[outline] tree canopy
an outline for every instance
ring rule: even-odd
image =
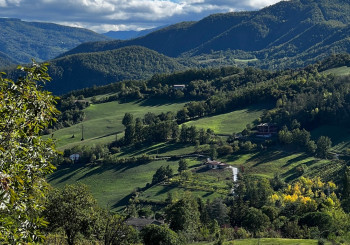
[[[46,182],[45,178],[54,168],[50,162],[56,153],[52,139],[45,140],[40,137],[40,133],[54,120],[54,117],[58,112],[55,107],[55,99],[50,93],[41,90],[42,84],[51,80],[47,73],[47,64],[38,65],[34,61],[31,67],[18,67],[25,74],[16,81],[5,78],[5,74],[1,72],[0,79],[0,193],[0,243],[5,244],[13,244],[39,242],[43,240],[43,236],[38,229],[46,224],[45,220],[40,216],[44,206],[44,196],[46,189]]]

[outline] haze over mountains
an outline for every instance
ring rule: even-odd
[[[110,31],[102,34],[106,36],[115,39],[123,40],[127,40],[144,36],[150,33],[163,28],[166,26],[162,26],[160,27],[153,28],[149,29],[145,29],[140,31],[129,30],[131,31]]]
[[[34,41],[14,46],[21,50],[12,55],[10,48],[0,50],[16,62],[27,62],[33,57],[40,61],[52,59],[55,54],[60,56],[50,61],[52,64],[51,73],[53,80],[49,88],[56,93],[61,94],[69,91],[94,85],[101,85],[126,79],[146,79],[156,73],[171,72],[188,68],[231,65],[252,66],[269,69],[279,69],[301,67],[315,62],[332,54],[350,52],[350,15],[350,2],[345,0],[328,1],[324,0],[294,0],[284,1],[258,11],[215,14],[195,22],[183,22],[160,29],[141,37],[129,40],[109,40],[101,35],[82,29],[65,29],[61,26],[35,23],[31,23],[34,37],[40,26],[42,32],[44,28],[54,28],[45,33],[59,32],[58,37],[71,33],[70,38],[59,46],[58,38],[54,38],[56,43],[52,45],[52,41]],[[27,46],[39,47],[34,51],[23,53]],[[25,24],[17,20],[3,20],[20,26]],[[64,53],[62,52],[69,49],[68,44],[72,47],[78,43],[83,43],[78,46]],[[41,34],[47,37],[51,35]]]

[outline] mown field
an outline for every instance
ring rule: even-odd
[[[231,135],[232,133],[236,133],[240,132],[245,129],[247,124],[253,125],[253,122],[259,118],[265,110],[272,106],[265,104],[260,105],[256,105],[248,107],[244,109],[236,110],[232,112],[203,118],[185,123],[189,126],[194,125],[199,128],[203,128],[205,129],[209,128],[213,130],[216,134],[222,134]]]
[[[124,206],[128,201],[133,191],[138,187],[145,187],[146,183],[151,183],[153,174],[161,166],[165,166],[169,165],[176,173],[178,165],[176,161],[155,161],[147,164],[137,165],[138,164],[112,165],[79,164],[59,167],[48,179],[51,184],[56,187],[61,187],[67,184],[82,183],[88,185],[93,195],[102,207],[116,209]]]
[[[341,66],[343,67],[340,67],[329,69],[323,72],[325,74],[333,74],[341,76],[349,75],[350,73],[350,67],[345,66]]]
[[[122,120],[126,112],[132,113],[136,119],[136,117],[143,117],[148,112],[152,112],[156,114],[159,114],[163,112],[171,111],[175,112],[181,108],[186,102],[173,103],[169,103],[165,101],[157,100],[142,100],[140,101],[125,103],[120,103],[116,101],[100,104],[93,104],[84,110],[86,118],[83,122],[67,128],[64,128],[54,132],[54,137],[57,141],[57,145],[60,149],[69,148],[77,144],[86,144],[88,145],[109,143],[115,140],[117,133],[120,137],[124,129],[122,124]],[[84,141],[81,143],[82,133],[82,127],[84,127]],[[73,134],[75,138],[72,138]]]

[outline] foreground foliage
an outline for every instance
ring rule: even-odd
[[[54,168],[50,162],[56,153],[52,139],[44,140],[39,136],[43,129],[47,127],[57,113],[55,106],[55,98],[48,92],[44,92],[40,90],[40,83],[44,83],[50,80],[48,74],[46,65],[37,65],[34,61],[32,66],[28,68],[21,68],[25,75],[16,81],[4,78],[5,74],[1,74],[0,79],[0,192],[0,243],[5,244],[13,244],[38,242],[43,240],[43,236],[39,229],[47,224],[41,216],[47,185],[45,178]]]

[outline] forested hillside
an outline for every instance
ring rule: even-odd
[[[47,88],[57,94],[61,94],[66,93],[72,90],[90,87],[94,85],[101,85],[124,80],[133,80],[146,79],[157,73],[170,73],[175,71],[184,70],[185,66],[176,61],[175,59],[167,57],[149,49],[142,47],[132,46],[115,50],[93,53],[86,53],[67,56],[50,61],[50,73],[53,79]]]
[[[73,48],[82,43],[90,41],[97,41],[108,40],[109,38],[86,29],[70,27],[56,24],[36,22],[26,22],[19,19],[4,18],[0,18],[0,27],[1,31],[0,38],[0,52],[2,52],[8,56],[14,61],[19,64],[22,63],[29,63],[33,58],[38,61],[43,61],[51,59]]]
[[[274,5],[255,12],[242,12],[212,15],[197,22],[185,22],[176,24],[151,33],[146,36],[127,41],[117,41],[90,43],[83,44],[63,55],[67,55],[82,52],[94,52],[118,48],[131,45],[140,45],[155,50],[168,56],[177,57],[184,54],[188,57],[196,57],[216,51],[239,50],[247,55],[256,57],[259,61],[255,65],[266,68],[300,67],[325,57],[333,53],[349,52],[349,45],[348,41],[350,20],[347,13],[350,9],[349,1],[342,0],[331,1],[295,0],[291,1],[283,1]],[[240,57],[232,53],[227,59]]]
[[[5,54],[1,52],[0,53],[0,67],[5,67],[10,66],[15,64],[15,62]]]

